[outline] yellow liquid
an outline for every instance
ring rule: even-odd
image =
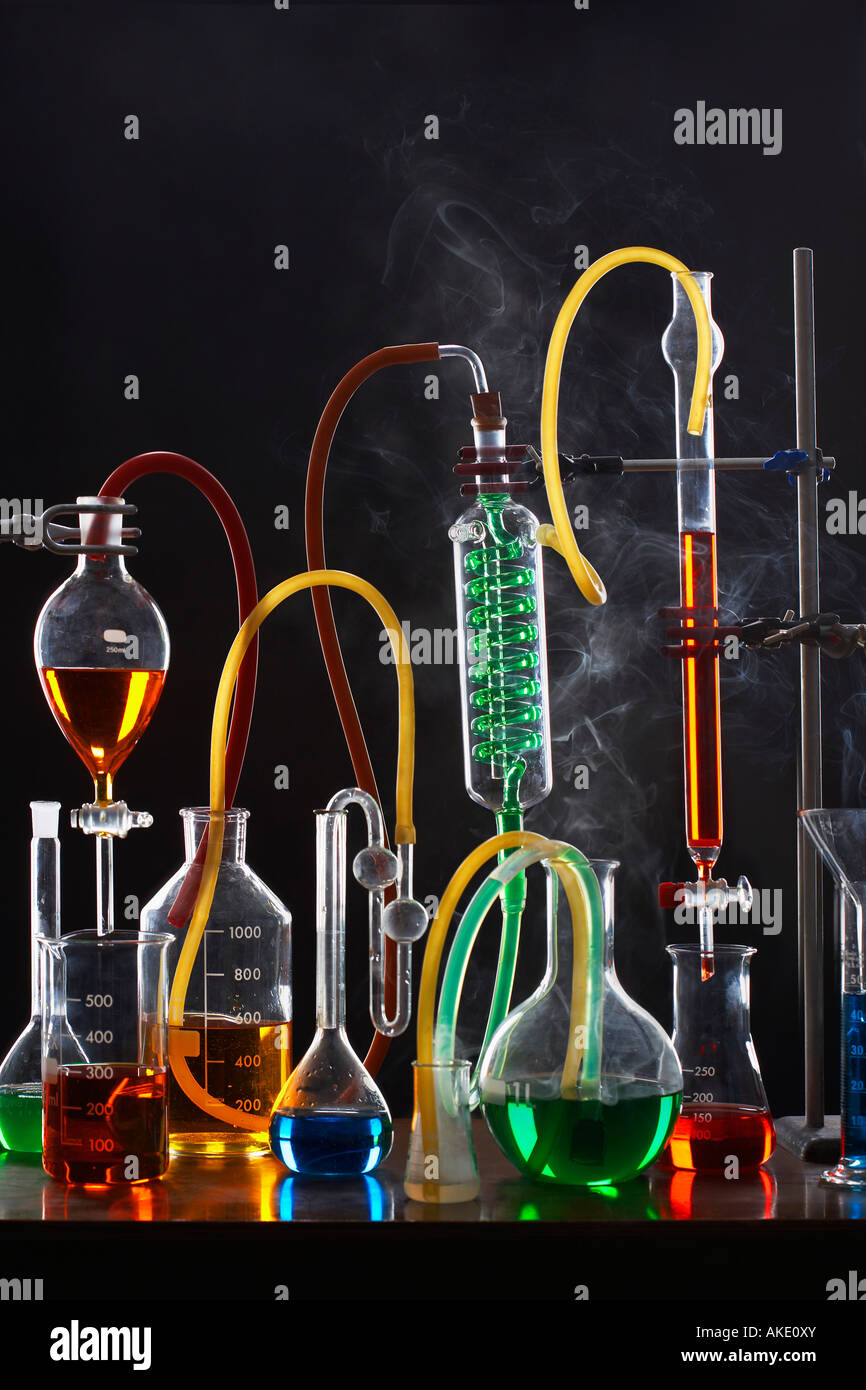
[[[233,1127],[205,1113],[186,1096],[171,1073],[169,1088],[169,1146],[172,1154],[205,1157],[256,1157],[270,1152],[268,1129],[272,1106],[291,1071],[292,1024],[283,1022],[248,1025],[227,1018],[209,1019],[205,1029],[202,1017],[186,1016],[182,1032],[198,1035],[198,1055],[186,1057],[192,1077],[217,1100],[243,1115],[261,1115],[261,1131]]]

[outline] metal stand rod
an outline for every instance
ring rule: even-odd
[[[697,469],[702,466],[700,462],[694,462],[660,458],[658,459],[623,459],[623,472],[659,472],[676,471],[678,467],[687,469],[691,467]],[[713,459],[713,465],[716,470],[731,471],[765,471],[766,457],[727,457]],[[824,467],[834,469],[836,460],[833,456],[822,460]]]
[[[818,854],[799,822],[797,832],[798,894],[798,945],[804,1026],[805,1128],[821,1129],[824,1122],[824,1042],[822,886]],[[796,409],[796,446],[814,459],[817,440],[816,428],[813,263],[812,250],[802,247],[793,251]],[[822,776],[820,650],[802,645],[800,652],[800,752],[798,810],[822,806]],[[797,477],[797,516],[800,613],[817,613],[820,607],[819,576],[817,472],[807,468]]]

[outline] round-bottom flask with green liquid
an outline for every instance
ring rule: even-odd
[[[651,1163],[665,1147],[679,1113],[682,1096],[682,1072],[671,1042],[661,1026],[626,994],[616,977],[613,958],[613,887],[616,863],[598,860],[590,865],[598,889],[594,899],[600,907],[603,948],[594,964],[592,950],[576,962],[570,916],[553,875],[548,873],[548,961],[544,978],[534,994],[506,1017],[493,1037],[482,1061],[479,1084],[482,1110],[491,1133],[507,1158],[524,1175],[532,1180],[575,1186],[603,1186],[630,1180]],[[585,1006],[574,1008],[577,991]]]

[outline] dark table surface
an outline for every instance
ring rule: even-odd
[[[858,1291],[844,1297],[866,1298],[866,1195],[819,1185],[822,1168],[778,1149],[762,1170],[733,1180],[654,1168],[616,1189],[578,1190],[527,1182],[503,1158],[480,1120],[473,1124],[482,1187],[478,1200],[449,1208],[407,1202],[402,1187],[409,1121],[396,1121],[394,1151],[373,1176],[344,1182],[298,1180],[269,1156],[253,1160],[173,1159],[163,1179],[130,1187],[72,1188],[45,1177],[38,1159],[5,1154],[0,1161],[0,1236],[4,1253],[2,1274],[45,1275],[54,1297],[265,1299],[324,1299],[485,1298],[631,1300],[718,1298],[827,1300],[832,1279],[854,1280]]]
[[[0,1157],[0,1221],[21,1221],[95,1223],[141,1221],[171,1222],[262,1223],[289,1220],[309,1222],[445,1222],[458,1223],[533,1221],[579,1224],[655,1221],[842,1222],[866,1217],[866,1195],[819,1185],[822,1164],[805,1163],[779,1148],[760,1171],[741,1175],[737,1180],[672,1171],[656,1164],[631,1183],[599,1191],[532,1183],[521,1178],[501,1154],[481,1120],[474,1121],[474,1138],[482,1184],[478,1200],[445,1208],[428,1207],[405,1199],[402,1184],[409,1121],[396,1121],[393,1152],[371,1177],[342,1182],[298,1180],[270,1156],[251,1160],[174,1158],[162,1180],[126,1187],[69,1187],[45,1176],[38,1158],[7,1154]]]

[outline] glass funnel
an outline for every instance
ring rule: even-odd
[[[841,1157],[838,1166],[823,1173],[822,1183],[866,1191],[866,963],[864,959],[863,906],[866,899],[866,809],[814,809],[799,812],[807,831],[836,879],[841,975]]]
[[[760,1166],[774,1151],[775,1135],[750,1029],[750,990],[749,969],[755,948],[732,944],[716,945],[714,953],[715,969],[711,978],[704,978],[699,944],[668,945],[674,971],[674,1045],[680,1058],[684,1079],[683,1107],[673,1132],[666,1160],[677,1168],[732,1176]]]
[[[547,866],[548,900],[548,952],[546,972],[537,990],[500,1025],[482,1059],[479,1087],[484,1118],[503,1153],[523,1174],[538,1181],[583,1186],[605,1185],[630,1179],[652,1162],[667,1140],[679,1111],[683,1079],[673,1044],[659,1024],[624,992],[614,968],[614,877],[617,863],[597,860],[590,865],[600,896],[604,945],[599,957],[601,980],[587,981],[588,962],[576,955],[571,917],[557,878]],[[589,1055],[589,1033],[600,1039],[598,1071],[591,1075],[583,1060]],[[587,999],[593,1000],[593,1017],[584,1017]]]
[[[288,1079],[274,1107],[270,1130],[272,1152],[294,1173],[307,1177],[328,1178],[352,1177],[370,1173],[390,1153],[393,1131],[390,1114],[382,1093],[351,1046],[345,1030],[345,887],[347,810],[316,811],[316,904],[317,960],[316,977],[317,1031],[310,1047]]]
[[[170,1146],[172,1153],[202,1157],[259,1156],[269,1151],[267,1130],[272,1106],[292,1068],[291,913],[246,862],[247,810],[236,808],[225,812],[221,862],[213,902],[187,989],[181,1041],[183,1060],[193,1084],[172,1072],[169,1087]],[[167,933],[171,938],[169,958],[173,974],[187,933],[169,924],[169,912],[190,869],[211,814],[207,808],[186,808],[181,811],[186,861],[141,911],[141,928],[144,933]],[[187,1092],[201,1087],[207,1111]],[[173,1068],[182,1064],[172,1055]]]

